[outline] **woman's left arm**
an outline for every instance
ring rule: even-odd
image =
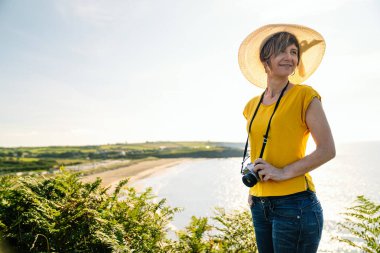
[[[263,181],[271,180],[282,181],[302,175],[318,167],[335,157],[335,146],[331,130],[326,117],[321,103],[319,99],[314,98],[310,104],[306,112],[306,123],[316,144],[316,148],[313,152],[301,159],[280,169],[276,168],[262,159],[260,158],[255,161],[255,172],[257,170]]]

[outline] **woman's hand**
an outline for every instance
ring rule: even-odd
[[[255,163],[254,169],[255,173],[256,171],[260,177],[261,180],[264,181],[272,180],[277,181],[282,181],[288,179],[284,170],[275,167],[261,158],[259,158],[255,160],[254,165]]]

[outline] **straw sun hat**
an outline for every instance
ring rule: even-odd
[[[240,68],[243,74],[250,82],[259,87],[266,88],[267,84],[267,75],[260,59],[260,51],[267,40],[274,34],[280,32],[288,32],[294,35],[298,40],[300,47],[300,60],[294,74],[289,77],[290,82],[300,84],[313,74],[319,65],[323,57],[325,50],[325,42],[323,38],[319,33],[312,29],[301,25],[285,24],[270,24],[262,27],[249,34],[242,43],[239,50],[238,57]]]

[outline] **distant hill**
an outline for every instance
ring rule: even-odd
[[[245,143],[229,142],[213,142],[214,143],[218,146],[231,148],[235,149],[239,149],[243,150],[244,148]]]
[[[102,145],[80,146],[64,146],[34,147],[0,148],[0,173],[12,173],[24,171],[47,170],[57,168],[61,165],[72,165],[104,160],[144,159],[147,158],[179,158],[183,157],[192,158],[210,158],[241,157],[244,143],[220,142],[146,142],[144,143],[121,143]]]

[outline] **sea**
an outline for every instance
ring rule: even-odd
[[[226,158],[224,159],[195,159],[172,167],[164,172],[139,181],[140,187],[152,187],[154,194],[161,198],[165,198],[170,206],[183,208],[182,212],[176,214],[172,224],[175,229],[182,229],[189,224],[191,216],[204,217],[213,217],[215,207],[222,207],[229,211],[248,207],[247,200],[248,188],[242,184],[240,172],[241,158]],[[322,205],[324,212],[324,225],[323,234],[318,252],[360,252],[331,238],[335,236],[350,237],[346,232],[339,230],[338,223],[343,221],[346,208],[353,206],[357,196],[362,195],[376,203],[380,204],[380,142],[363,142],[340,144],[336,146],[337,154],[335,158],[310,173],[316,186],[317,195]]]

